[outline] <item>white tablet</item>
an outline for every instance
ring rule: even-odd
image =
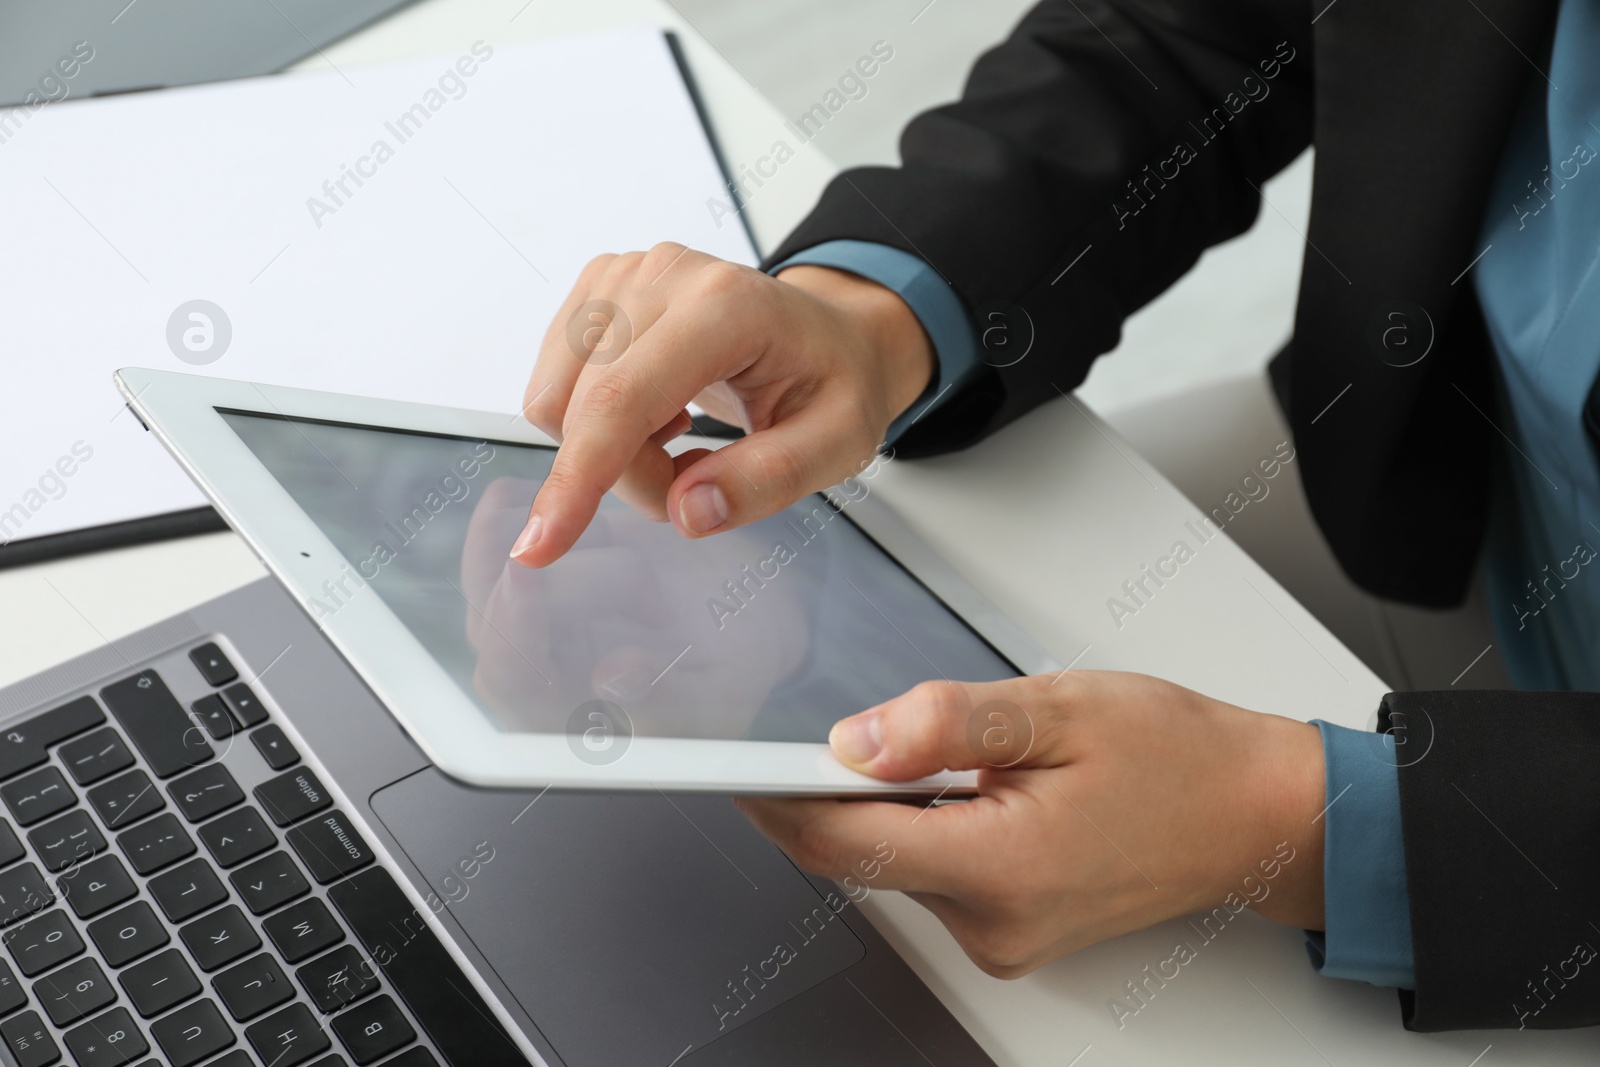
[[[949,774],[910,783],[882,783],[841,766],[825,744],[832,723],[931,679],[991,681],[1059,666],[913,537],[871,491],[879,464],[762,522],[703,539],[690,540],[607,496],[595,521],[567,557],[537,572],[510,561],[507,554],[556,451],[549,438],[518,417],[129,368],[116,375],[125,398],[441,770],[472,785],[806,795],[959,794],[973,790],[973,774]],[[676,447],[716,444],[686,437]]]

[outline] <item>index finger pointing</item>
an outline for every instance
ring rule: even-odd
[[[535,534],[518,542],[515,558],[528,566],[543,567],[569,550],[592,519],[604,494],[613,487],[652,435],[674,421],[689,399],[714,381],[726,376],[726,364],[739,352],[726,318],[703,310],[670,311],[634,342],[624,360],[591,370],[589,380],[579,382],[580,395],[571,411],[555,461],[533,504],[528,526]]]

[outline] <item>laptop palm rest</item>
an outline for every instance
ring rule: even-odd
[[[376,793],[371,806],[438,896],[476,947],[568,1067],[614,1067],[619,1064],[675,1062],[862,960],[866,949],[817,889],[723,798],[640,794],[516,793],[466,788],[430,767]]]

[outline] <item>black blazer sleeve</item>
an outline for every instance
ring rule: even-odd
[[[1488,692],[1390,693],[1380,715],[1380,728],[1396,733],[1401,817],[1404,836],[1416,988],[1401,995],[1405,1026],[1421,1031],[1475,1028],[1556,1028],[1600,1024],[1600,693]]]
[[[1124,319],[1184,274],[1205,248],[1247,230],[1259,211],[1259,186],[1308,145],[1312,127],[1310,5],[1286,0],[1045,0],[1027,14],[1010,38],[977,61],[960,100],[918,116],[901,135],[902,166],[847,170],[831,182],[814,211],[767,261],[769,266],[804,248],[835,238],[885,243],[922,257],[945,277],[983,327],[991,352],[979,380],[919,422],[896,443],[900,454],[922,455],[964,447],[1052,396],[1079,385],[1095,356],[1115,346]]]

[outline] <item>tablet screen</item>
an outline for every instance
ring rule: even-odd
[[[359,597],[377,596],[502,732],[567,732],[581,709],[598,700],[622,709],[638,736],[820,742],[836,720],[886,700],[927,679],[986,681],[1016,676],[1012,666],[848,519],[849,505],[869,494],[871,469],[844,484],[838,507],[820,494],[746,527],[695,540],[645,517],[608,493],[593,524],[565,557],[539,571],[510,562],[508,555],[556,449],[226,410],[218,413],[343,556],[305,606],[320,623]]]

